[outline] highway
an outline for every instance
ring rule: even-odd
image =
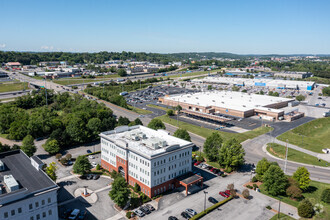
[[[245,159],[247,163],[253,163],[255,164],[264,157],[271,161],[276,161],[283,168],[284,166],[283,161],[269,157],[266,153],[262,151],[262,147],[266,144],[272,142],[273,138],[274,138],[285,132],[298,126],[314,119],[310,117],[305,117],[289,123],[281,122],[273,124],[274,130],[271,132],[246,141],[242,143],[246,153]],[[103,103],[113,111],[114,115],[118,116],[126,117],[133,120],[139,117],[145,126],[152,120],[148,116],[141,117],[136,113],[102,100],[97,101]],[[61,87],[62,86],[52,82],[45,83],[44,81],[32,78],[19,73],[13,74],[9,72],[8,73],[11,77],[26,82],[31,82],[37,85],[44,86],[48,89],[53,89],[58,92],[64,91]],[[330,168],[322,168],[306,165],[311,175],[311,179],[319,181],[324,182],[330,183]],[[191,133],[190,134],[192,142],[196,144],[196,146],[201,147],[204,145],[205,138],[195,134]],[[287,174],[292,175],[298,167],[302,165],[287,161]],[[172,134],[176,131],[177,127],[167,124],[166,125],[166,130]],[[69,88],[64,86],[63,88]]]

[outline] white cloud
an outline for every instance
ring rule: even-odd
[[[0,48],[5,48],[6,46],[6,44],[0,44]]]
[[[46,46],[41,46],[41,49],[47,50],[51,50],[55,48],[52,46],[48,46],[44,45]]]

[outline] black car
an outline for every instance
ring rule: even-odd
[[[100,175],[96,174],[93,175],[93,180],[96,180],[100,178]]]
[[[140,208],[140,210],[146,214],[150,214],[151,213],[148,208],[147,208],[143,206],[143,207]]]
[[[67,219],[70,215],[73,210],[71,209],[66,209],[63,213],[62,217],[63,219]]]
[[[177,220],[179,219],[174,216],[170,216],[169,218],[168,216],[168,220]]]
[[[87,150],[88,155],[89,154],[93,152],[91,150]]]
[[[78,219],[81,220],[85,219],[85,217],[87,213],[87,211],[81,211],[79,215],[78,214]]]
[[[191,217],[187,212],[183,212],[182,211],[181,216],[186,219],[190,219]]]
[[[209,196],[208,201],[214,204],[218,203],[218,202],[215,198],[211,197],[210,198]]]

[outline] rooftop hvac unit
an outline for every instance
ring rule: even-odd
[[[3,162],[0,160],[0,171],[4,171],[5,170],[5,166]]]
[[[10,193],[11,192],[19,189],[19,185],[12,175],[5,175],[4,178],[4,182],[7,187]]]

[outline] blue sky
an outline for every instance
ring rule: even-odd
[[[242,54],[292,54],[297,53],[330,54],[330,1],[326,0],[258,0],[224,0],[210,1],[194,0],[130,1],[92,0],[88,1],[82,0],[0,0],[0,50],[37,51],[60,51],[83,52],[114,51],[155,52],[165,53],[174,52],[228,52]]]

